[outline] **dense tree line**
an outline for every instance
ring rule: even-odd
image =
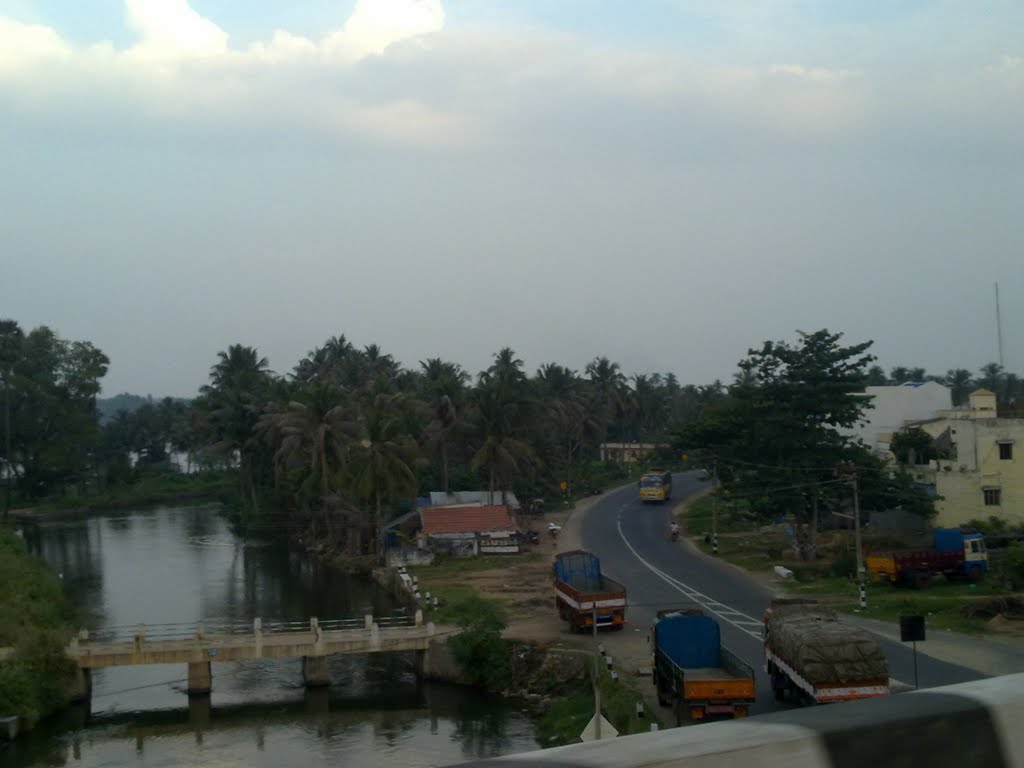
[[[717,464],[726,488],[764,517],[795,506],[812,518],[819,505],[837,505],[848,494],[836,467],[857,466],[864,499],[874,505],[927,506],[902,477],[887,470],[861,446],[837,437],[839,429],[858,420],[865,401],[853,395],[883,375],[864,345],[841,346],[838,333],[804,334],[796,347],[772,341],[745,357],[732,384],[682,385],[672,372],[625,376],[617,362],[597,356],[581,372],[552,361],[530,374],[510,347],[499,349],[488,368],[473,375],[456,363],[432,357],[406,369],[375,344],[359,348],[343,336],[330,337],[284,374],[275,373],[255,348],[235,344],[218,354],[206,383],[192,403],[168,398],[146,401],[100,424],[95,399],[109,360],[88,342],[64,341],[45,326],[25,334],[14,321],[0,321],[0,377],[10,418],[10,465],[18,498],[24,501],[135,482],[140,475],[167,470],[173,453],[188,457],[184,469],[225,468],[237,477],[235,509],[241,523],[273,530],[307,531],[351,553],[375,551],[380,527],[415,496],[433,490],[486,489],[498,494],[511,489],[522,499],[555,495],[563,482],[573,489],[600,483],[599,446],[602,442],[643,442],[666,446],[663,460],[670,461],[684,449]],[[1012,404],[1019,379],[987,365],[976,378],[953,370],[944,382],[956,382],[958,397],[974,386],[988,386]],[[928,378],[923,370],[896,368],[884,382]]]

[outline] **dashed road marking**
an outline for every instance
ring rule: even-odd
[[[656,567],[641,556],[625,536],[621,522],[621,513],[617,518],[616,526],[621,539],[632,554],[647,568],[686,597],[741,631],[758,640],[762,640],[762,630],[763,622],[714,599],[693,588]]]

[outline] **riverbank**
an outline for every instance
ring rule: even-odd
[[[58,578],[41,560],[28,554],[21,539],[7,526],[0,526],[0,647],[12,648],[14,652],[0,661],[0,717],[13,716],[18,717],[20,730],[31,729],[40,720],[68,705],[75,678],[75,666],[65,656],[64,649],[70,630],[70,612]]]

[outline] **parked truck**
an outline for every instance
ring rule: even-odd
[[[886,695],[890,692],[888,663],[879,645],[868,632],[843,621],[833,610],[813,600],[799,599],[777,599],[772,601],[764,617],[764,646],[766,667],[776,699],[781,701],[788,698],[801,704],[821,704]]]
[[[721,644],[719,624],[698,609],[678,611],[659,611],[652,630],[651,643],[654,655],[652,676],[660,705],[673,707],[677,725],[682,725],[685,720],[702,720],[710,716],[723,715],[739,718],[747,715],[755,699],[755,682],[753,669]]]
[[[590,552],[578,550],[556,555],[554,567],[555,604],[561,618],[567,621],[571,632],[583,632],[594,627],[595,620],[598,628],[621,630],[625,623],[626,591],[624,586],[601,573],[600,560]]]
[[[982,580],[989,567],[988,555],[984,537],[978,532],[965,533],[958,529],[939,528],[934,531],[933,546],[929,548],[871,552],[865,557],[865,567],[878,580],[918,587],[926,587],[933,575],[940,574],[952,579]]]

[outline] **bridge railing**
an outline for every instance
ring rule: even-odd
[[[323,619],[314,618],[303,620],[263,620],[258,618],[251,622],[240,622],[227,619],[215,618],[192,623],[155,623],[104,627],[97,630],[80,630],[77,639],[77,643],[105,643],[184,640],[214,636],[248,636],[293,633],[367,630],[375,626],[379,629],[420,626],[423,616],[397,612],[390,615],[377,616],[369,615]]]

